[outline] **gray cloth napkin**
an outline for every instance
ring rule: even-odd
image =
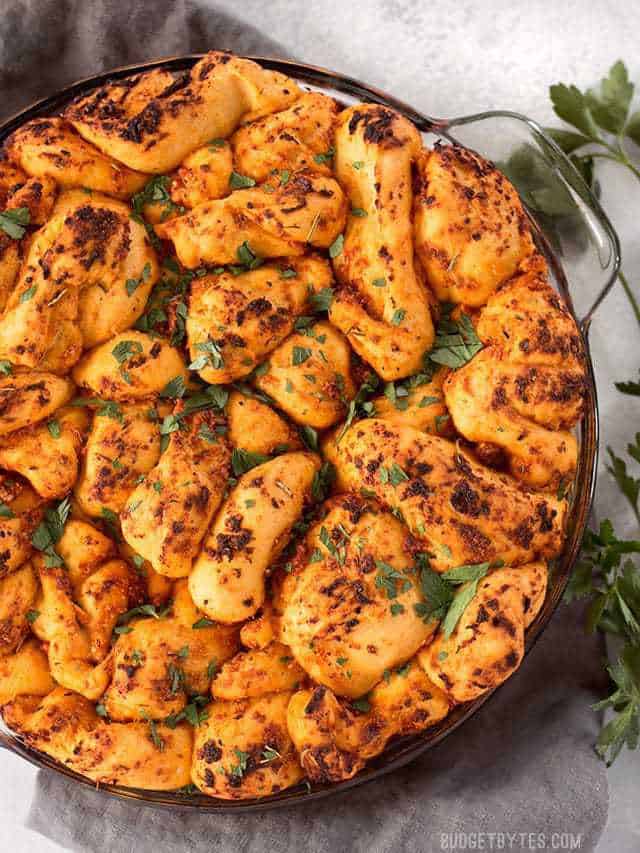
[[[608,688],[602,667],[603,649],[598,641],[583,634],[581,608],[561,606],[547,629],[519,671],[474,718],[413,764],[359,789],[319,802],[257,815],[196,815],[184,812],[163,812],[124,802],[74,784],[53,772],[40,772],[27,826],[70,850],[112,853],[159,851],[291,851],[439,851],[455,843],[450,833],[512,833],[512,849],[530,849],[530,841],[519,834],[543,833],[549,846],[554,832],[580,835],[580,850],[593,851],[606,821],[608,793],[604,767],[592,750],[599,724],[589,707]],[[165,0],[102,0],[90,3],[67,0],[23,0],[4,10],[0,23],[0,77],[4,116],[72,81],[107,68],[158,56],[204,51],[211,47],[282,56],[290,53],[252,27],[208,4]],[[268,26],[269,8],[265,6],[263,26]]]

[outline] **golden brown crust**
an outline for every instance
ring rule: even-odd
[[[208,707],[208,718],[196,731],[192,780],[202,792],[224,799],[238,799],[268,796],[297,783],[304,775],[287,728],[286,711],[291,692],[281,692],[239,701],[216,701]]]
[[[347,200],[339,184],[335,179],[305,171],[294,173],[285,183],[281,179],[276,187],[257,187],[249,189],[238,189],[226,198],[201,204],[182,216],[158,225],[156,231],[160,237],[172,241],[178,259],[187,268],[194,269],[204,265],[238,264],[243,262],[239,250],[245,243],[256,257],[265,258],[302,255],[308,246],[326,249],[331,246],[343,229],[347,213]]]
[[[32,178],[52,181],[64,188],[83,187],[118,198],[126,199],[142,188],[147,180],[147,175],[133,171],[100,151],[80,136],[69,123],[58,117],[32,119],[13,133],[5,145],[6,152]]]
[[[145,172],[162,174],[177,166],[189,153],[210,140],[228,136],[242,120],[249,120],[289,106],[301,93],[293,81],[278,73],[264,70],[254,63],[219,51],[211,51],[189,71],[174,78],[166,71],[158,70],[134,77],[109,83],[72,103],[65,112],[65,116],[82,136],[100,149],[131,168]]]
[[[444,145],[437,143],[433,150],[422,152],[417,161],[417,183],[414,214],[416,250],[429,282],[439,300],[475,306],[483,305],[499,285],[515,273],[520,263],[534,251],[528,220],[516,190],[508,180],[496,167],[473,152],[458,145]]]
[[[574,320],[546,280],[544,261],[533,256],[523,271],[508,281],[492,295],[480,313],[477,323],[478,334],[487,345],[471,362],[449,375],[445,384],[445,399],[456,429],[470,441],[492,444],[506,454],[511,474],[533,488],[554,491],[571,480],[577,464],[577,441],[569,430],[575,426],[582,414],[586,389],[586,379],[580,336]]]
[[[430,349],[434,335],[427,294],[414,265],[411,219],[411,165],[420,150],[420,136],[412,124],[388,108],[376,105],[360,105],[341,112],[336,133],[335,169],[337,177],[346,189],[352,209],[347,225],[342,251],[334,258],[335,273],[342,284],[331,306],[329,319],[348,336],[352,348],[386,380],[402,378],[420,370],[424,353]]]
[[[351,778],[395,736],[417,735],[445,718],[451,707],[492,689],[514,672],[523,658],[526,632],[546,598],[546,564],[562,551],[567,503],[549,494],[573,477],[577,447],[572,432],[585,407],[585,363],[579,330],[551,285],[545,259],[535,252],[525,212],[513,187],[490,163],[455,145],[426,150],[418,130],[402,115],[380,104],[341,105],[253,62],[214,50],[180,76],[163,69],[110,82],[69,104],[62,117],[38,118],[13,131],[0,159],[0,712],[23,742],[95,781],[160,790],[191,786],[212,797],[231,800],[265,798],[304,779],[324,784]],[[480,340],[470,359],[443,356],[466,313]],[[431,577],[429,567],[439,573],[458,567],[477,579],[455,591],[452,576]]]
[[[320,686],[295,693],[288,706],[288,725],[290,734],[299,753],[302,766],[310,779],[316,782],[335,782],[351,778],[363,767],[368,759],[382,752],[390,738],[396,735],[414,734],[434,725],[447,715],[451,704],[441,689],[431,682],[419,665],[414,660],[393,671],[387,671],[386,676],[362,702],[352,705],[340,700],[326,687]]]
[[[524,630],[534,619],[543,601],[547,583],[546,565],[539,563],[532,563],[518,568],[496,569],[479,583],[478,592],[448,639],[440,632],[418,657],[428,676],[456,702],[470,701],[488,690],[493,689],[509,677],[520,664],[524,653]]]
[[[358,422],[344,435],[337,448],[336,463],[341,482],[355,491],[365,488],[385,505],[400,512],[413,535],[424,542],[426,549],[433,554],[432,566],[440,572],[460,565],[499,560],[514,565],[531,561],[532,557],[551,559],[559,554],[562,545],[565,505],[551,496],[532,494],[522,489],[510,478],[479,465],[451,442],[419,432],[409,427],[398,427],[381,420],[372,419]]]
[[[199,552],[202,540],[223,497],[230,470],[231,448],[223,433],[224,421],[208,411],[181,420],[181,428],[170,434],[168,445],[158,463],[130,495],[120,515],[123,537],[136,552],[150,562],[155,571],[170,577],[186,577],[190,572],[193,560]],[[175,412],[180,413],[183,407],[178,405]]]
[[[225,623],[241,622],[255,614],[263,604],[265,596],[265,572],[287,543],[292,527],[299,518],[310,495],[313,480],[319,466],[319,458],[312,453],[296,452],[281,455],[256,467],[244,474],[221,508],[204,542],[189,578],[189,591],[194,602],[209,618]]]
[[[231,140],[237,171],[259,182],[268,181],[279,182],[278,173],[289,173],[307,169],[330,176],[335,127],[339,106],[334,99],[316,92],[304,92],[291,107],[245,124],[236,131]]]
[[[411,553],[411,540],[405,527],[388,512],[381,512],[362,499],[350,495],[335,499],[327,514],[308,532],[304,554],[297,554],[295,570],[286,577],[280,595],[281,617],[279,634],[312,679],[331,688],[338,695],[356,698],[366,693],[380,681],[384,671],[405,663],[435,631],[435,625],[426,625],[414,609],[422,600],[417,572]]]

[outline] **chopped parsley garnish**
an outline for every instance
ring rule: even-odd
[[[103,506],[101,509],[101,516],[114,538],[119,539],[119,519],[117,514],[109,508]]]
[[[96,408],[96,416],[105,416],[123,423],[124,421],[124,414],[119,404],[114,401],[106,401],[99,398],[88,398],[80,397],[75,399],[71,402],[71,406]]]
[[[11,508],[4,502],[0,502],[0,518],[13,519],[15,515]]]
[[[482,349],[483,345],[476,333],[470,318],[467,314],[462,314],[458,320],[451,320],[452,305],[443,305],[443,313],[437,328],[435,341],[432,349],[426,354],[426,358],[435,364],[447,366],[454,369],[460,368],[472,359],[474,355]]]
[[[333,260],[337,257],[342,253],[344,246],[344,235],[340,233],[335,239],[329,248],[329,255]]]
[[[112,349],[112,354],[119,365],[123,365],[134,355],[142,353],[143,349],[142,345],[138,341],[126,340],[122,340]]]
[[[221,352],[217,344],[213,340],[209,339],[206,341],[195,343],[195,349],[204,354],[197,357],[189,364],[189,369],[195,371],[201,370],[208,365],[216,369],[221,369],[224,365],[224,360]]]
[[[60,423],[55,418],[47,422],[47,429],[51,436],[55,439],[59,439],[61,435],[61,430]]]
[[[19,298],[19,302],[22,304],[28,301],[30,301],[35,294],[37,290],[37,285],[33,284],[29,288],[22,292]]]
[[[7,210],[0,212],[0,229],[6,234],[14,240],[18,240],[22,238],[26,231],[26,227],[30,222],[30,212],[28,207],[21,207]]]
[[[398,486],[402,482],[406,481],[410,479],[404,470],[395,462],[389,467],[389,480],[394,487]]]
[[[292,356],[292,365],[297,366],[303,363],[310,358],[312,354],[312,350],[309,348],[297,346],[294,346]]]
[[[406,310],[401,308],[395,310],[393,315],[391,319],[391,323],[396,326],[400,325],[404,318],[406,314]]]
[[[408,591],[411,587],[411,583],[404,573],[395,569],[393,566],[382,560],[375,560],[377,571],[375,582],[376,587],[383,589],[386,593],[388,599],[393,599],[397,598],[399,593]]]
[[[206,617],[202,617],[192,624],[192,629],[202,629],[214,626],[217,624],[215,621],[210,619]]]
[[[318,313],[328,311],[333,300],[334,292],[331,287],[325,287],[315,292],[311,292],[309,296],[309,303],[312,309]]]
[[[304,442],[307,447],[314,452],[318,451],[318,435],[315,429],[307,425],[300,426],[300,432]]]
[[[320,165],[327,164],[331,162],[335,154],[335,149],[332,145],[327,151],[323,153],[319,153],[314,156],[314,162]]]
[[[442,630],[445,639],[449,639],[466,609],[476,594],[479,581],[485,576],[491,567],[490,563],[464,565],[447,571],[441,574],[435,572],[429,567],[426,555],[420,555],[421,575],[421,584],[425,602],[414,605],[416,612],[426,623],[434,619],[442,622]],[[461,586],[457,593],[453,592],[456,586]]]
[[[143,215],[145,206],[149,204],[159,204],[162,208],[161,220],[165,220],[171,213],[184,213],[185,208],[174,203],[170,194],[170,178],[166,175],[156,175],[148,182],[141,191],[133,195],[131,200],[133,211],[132,218],[146,227],[154,245],[158,245],[159,241],[151,225],[145,222]]]
[[[235,746],[234,751],[237,761],[237,763],[231,767],[229,771],[230,775],[240,778],[243,776],[247,769],[248,765],[248,761],[251,753],[243,751],[236,747]]]
[[[147,721],[148,725],[150,738],[156,748],[161,752],[164,750],[165,742],[159,734],[156,721],[150,718],[145,712],[141,712],[141,716]]]
[[[260,763],[265,764],[270,763],[277,759],[281,757],[280,753],[275,749],[267,744],[262,753],[262,758]]]
[[[239,448],[234,448],[232,455],[232,468],[235,476],[240,476],[257,466],[266,462],[272,457],[259,453],[255,453]]]
[[[229,187],[234,190],[250,188],[255,186],[256,182],[253,178],[240,174],[232,170],[229,180]]]
[[[148,281],[151,274],[151,266],[148,261],[143,268],[141,276],[137,279],[132,278],[127,280],[125,284],[126,291],[129,297],[133,295],[140,285]]]
[[[379,378],[373,373],[369,373],[358,390],[355,396],[349,403],[346,420],[341,430],[336,438],[336,444],[339,443],[356,418],[363,417],[370,417],[374,414],[375,410],[374,404],[367,399],[372,393],[376,391],[379,385]]]
[[[403,411],[407,409],[410,401],[408,399],[409,393],[406,387],[401,384],[396,384],[393,382],[386,382],[384,389],[384,396],[394,405],[396,409]]]
[[[179,399],[183,397],[186,391],[186,386],[184,378],[182,375],[178,375],[168,382],[160,392],[160,398]]]
[[[56,508],[47,508],[44,517],[34,532],[31,540],[33,547],[42,552],[44,556],[45,566],[50,567],[64,566],[64,562],[54,548],[62,537],[71,508],[71,497],[65,497]]]
[[[325,461],[319,470],[315,472],[312,483],[311,492],[313,499],[317,502],[324,500],[328,495],[334,482],[336,473],[333,465],[330,461]]]
[[[231,271],[237,273],[255,269],[259,267],[264,263],[263,259],[256,255],[251,248],[248,241],[244,241],[237,249],[236,253],[239,267],[230,267]]]

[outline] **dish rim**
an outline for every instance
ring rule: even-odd
[[[563,153],[535,121],[513,111],[489,111],[452,119],[441,119],[428,116],[383,91],[343,74],[297,61],[251,55],[246,57],[269,69],[280,71],[299,81],[392,107],[414,122],[420,131],[447,135],[448,129],[482,118],[509,117],[525,122],[574,173],[576,181],[585,188],[590,209],[608,239],[611,252],[610,273],[590,309],[582,319],[577,318],[569,297],[569,307],[579,329],[585,353],[587,390],[584,418],[579,428],[579,455],[573,502],[570,507],[564,549],[557,562],[544,604],[526,634],[525,658],[544,630],[559,604],[580,551],[580,545],[592,504],[597,472],[599,420],[597,394],[588,333],[593,314],[613,285],[620,263],[619,239],[602,208]],[[408,764],[442,741],[477,712],[500,689],[501,685],[473,701],[456,706],[442,722],[421,734],[395,739],[359,773],[351,779],[329,784],[299,785],[262,799],[228,801],[202,795],[140,789],[96,783],[27,745],[0,720],[0,746],[23,758],[40,769],[51,769],[86,786],[120,799],[155,808],[192,810],[205,813],[258,812],[316,801],[354,788],[379,778]],[[81,79],[14,113],[0,123],[0,146],[13,130],[32,118],[53,114],[74,98],[109,81],[163,67],[176,72],[190,68],[206,54],[185,54],[122,66]],[[547,243],[545,249],[561,288],[570,298],[570,289],[559,258]]]

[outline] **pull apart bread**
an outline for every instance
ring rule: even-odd
[[[112,82],[75,100],[59,115],[29,120],[6,140],[0,168],[0,703],[4,720],[25,743],[97,782],[160,790],[194,790],[222,799],[265,798],[304,780],[325,783],[350,779],[394,737],[420,734],[446,718],[452,707],[487,694],[515,671],[523,658],[526,633],[546,598],[547,563],[560,554],[577,449],[572,431],[583,415],[586,383],[582,342],[573,318],[551,285],[516,189],[491,163],[453,144],[428,149],[411,121],[384,105],[360,104],[347,108],[249,60],[213,51],[180,76],[161,69]]]

